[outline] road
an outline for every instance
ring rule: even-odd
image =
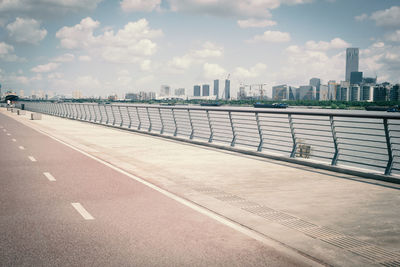
[[[169,196],[151,188],[104,164],[75,150],[0,113],[0,266],[189,266],[301,266],[316,265],[311,260],[285,252],[265,243],[258,241],[223,223],[201,213]]]

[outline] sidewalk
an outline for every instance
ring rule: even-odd
[[[5,114],[31,127],[44,132],[163,188],[196,203],[268,237],[311,257],[319,259],[324,263],[337,266],[363,266],[381,264],[388,266],[400,266],[400,217],[398,210],[400,203],[400,185],[391,184],[292,164],[199,146],[93,124],[44,115],[42,120],[29,121],[30,112],[25,116],[19,116],[4,109],[0,109]]]

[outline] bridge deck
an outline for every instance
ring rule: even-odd
[[[329,264],[348,266],[371,264],[394,265],[400,263],[400,215],[398,211],[400,204],[400,185],[393,184],[287,163],[209,148],[165,139],[62,118],[44,115],[42,120],[34,121],[28,120],[28,116],[18,116],[2,110],[1,112],[33,128],[45,133],[122,169],[243,225],[259,233]]]

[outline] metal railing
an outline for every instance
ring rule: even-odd
[[[361,113],[357,114],[334,112],[316,112],[243,108],[172,106],[140,105],[117,105],[37,102],[24,102],[25,109],[57,116],[141,131],[220,144],[227,146],[245,148],[255,151],[294,158],[302,158],[322,161],[331,165],[344,165],[373,170],[386,175],[400,174],[400,116],[393,114],[375,114]]]

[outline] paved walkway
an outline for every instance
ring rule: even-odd
[[[308,256],[316,258],[329,265],[344,266],[363,266],[381,264],[389,266],[400,266],[400,216],[398,210],[400,203],[400,186],[322,170],[193,145],[83,122],[49,116],[45,116],[39,121],[29,121],[28,116],[18,116],[2,109],[1,112],[35,129],[39,130],[97,157],[193,202]]]

